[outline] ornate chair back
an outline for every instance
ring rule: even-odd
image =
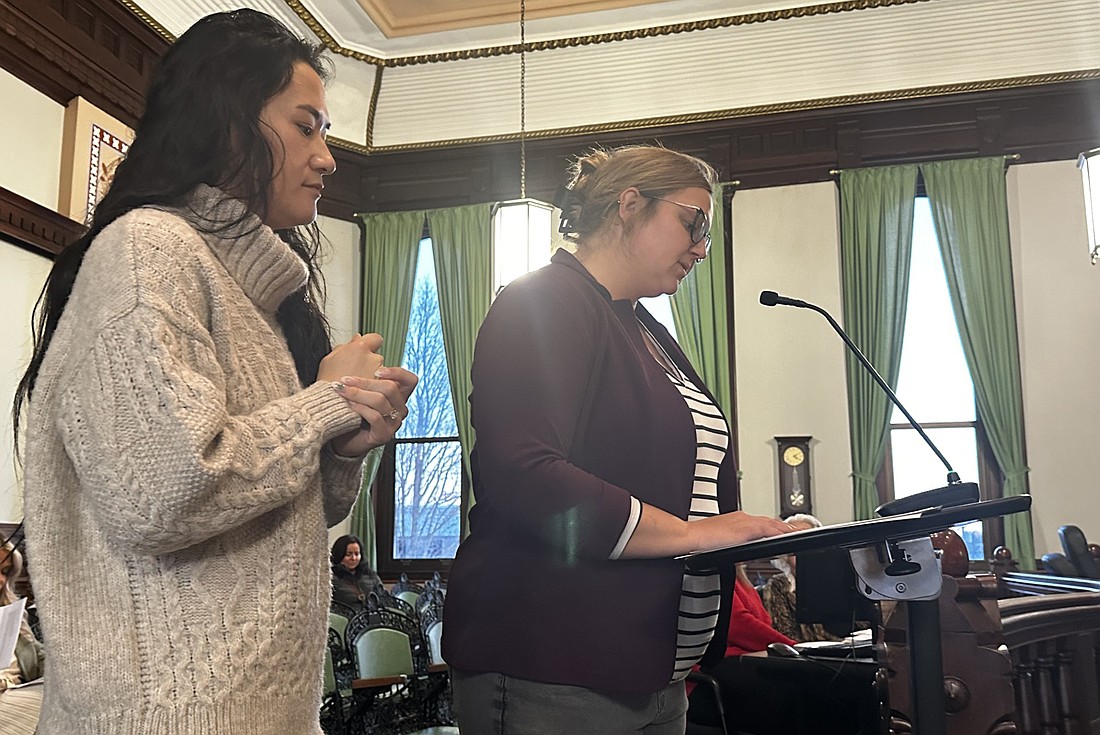
[[[406,574],[402,573],[398,581],[392,589],[392,594],[407,603],[411,608],[415,608],[418,597],[425,592],[424,586],[411,582]]]
[[[428,650],[430,664],[445,664],[441,652],[441,643],[443,627],[442,613],[444,600],[442,592],[436,589],[430,589],[419,598],[417,605],[421,627]]]

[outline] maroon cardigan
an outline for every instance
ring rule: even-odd
[[[477,439],[471,459],[475,504],[469,516],[470,534],[460,545],[450,574],[444,617],[443,656],[452,667],[471,672],[499,672],[525,679],[605,690],[652,693],[668,685],[674,664],[683,563],[675,560],[608,560],[627,522],[631,496],[685,519],[688,515],[697,450],[693,418],[682,397],[644,346],[636,320],[640,317],[677,364],[700,387],[702,382],[668,332],[640,306],[636,315],[629,301],[615,301],[570,253],[560,249],[547,267],[515,281],[497,297],[479,332],[472,371],[471,410]],[[724,655],[733,579],[733,565],[723,572],[722,612],[707,660]],[[719,507],[725,512],[736,506],[736,469],[732,450],[725,457],[718,475]]]

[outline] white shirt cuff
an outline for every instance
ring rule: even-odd
[[[636,498],[632,496],[630,499],[630,511],[623,531],[617,543],[611,552],[608,558],[611,560],[617,560],[621,555],[629,541],[635,531],[640,520],[642,508],[641,502]]]

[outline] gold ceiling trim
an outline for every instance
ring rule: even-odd
[[[361,52],[351,50],[340,45],[314,15],[298,0],[283,0],[287,5],[317,37],[325,48],[331,52],[363,62],[379,66],[386,66],[391,65],[385,59]]]
[[[387,58],[378,57],[341,46],[313,14],[298,0],[283,0],[287,5],[330,52],[356,60],[378,66],[396,67],[501,56],[526,52],[543,51],[649,38],[698,31],[846,12],[929,2],[934,0],[845,0],[792,8],[722,17],[693,22],[670,24],[619,32],[572,37],[527,43],[521,48],[520,43],[421,55]],[[170,44],[177,38],[132,0],[118,1]]]
[[[169,43],[174,43],[176,39],[169,31],[135,3],[133,0],[118,0],[123,6]]]
[[[388,58],[382,58],[346,48],[338,44],[316,18],[297,0],[283,0],[322,42],[329,51],[356,60],[381,66],[396,67],[502,56],[530,52],[594,45],[760,23],[927,2],[934,0],[844,0],[792,8],[722,17],[693,22],[669,24],[619,32],[556,39],[518,44],[503,45],[430,54]]]
[[[947,85],[928,86],[897,90],[734,108],[697,113],[646,118],[574,127],[524,131],[526,140],[565,137],[681,125],[757,116],[932,97],[1019,87],[1100,79],[1100,68],[1080,71],[1006,78]],[[336,146],[363,154],[420,151],[470,145],[477,145],[519,140],[520,134],[516,133],[411,143],[386,146],[373,146],[369,140],[366,146],[329,136],[329,140]]]
[[[375,69],[375,75],[371,97],[369,104],[365,129],[365,140],[369,142],[373,139],[373,132],[377,115],[378,101],[381,90],[384,67],[378,65]]]

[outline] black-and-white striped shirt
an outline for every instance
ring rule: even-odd
[[[718,514],[717,489],[718,470],[729,445],[729,433],[727,425],[721,413],[707,395],[700,391],[683,375],[668,375],[684,398],[693,415],[697,442],[697,455],[688,522]],[[713,637],[717,623],[721,592],[719,575],[711,572],[697,572],[685,569],[679,612],[676,660],[672,681],[682,679],[700,659]]]
[[[718,514],[717,489],[718,471],[729,445],[729,430],[724,418],[713,402],[682,373],[656,340],[642,324],[645,336],[664,358],[657,361],[665,368],[666,374],[684,399],[692,414],[696,433],[697,451],[693,486],[688,518],[689,522]],[[721,591],[719,574],[711,572],[696,572],[685,568],[679,610],[676,658],[672,681],[683,679],[702,656],[713,637],[719,613]],[[641,502],[631,497],[631,510],[623,532],[610,555],[611,559],[618,559],[640,521]]]

